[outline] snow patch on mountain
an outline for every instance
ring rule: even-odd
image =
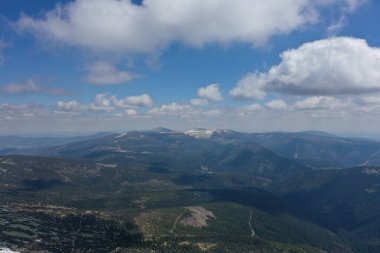
[[[196,138],[201,138],[205,139],[210,138],[215,134],[220,134],[232,132],[231,130],[219,129],[204,129],[198,128],[194,129],[191,129],[183,133],[187,135]]]
[[[115,138],[114,136],[115,139],[121,138],[127,135],[129,133],[125,132],[127,133],[123,133],[119,135],[118,134]]]
[[[196,138],[209,138],[213,135],[214,131],[215,130],[199,129],[190,129],[190,130],[183,132],[187,135]]]

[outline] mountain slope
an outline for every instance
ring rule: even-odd
[[[182,171],[226,172],[244,173],[274,179],[282,179],[299,171],[308,170],[309,168],[298,162],[279,156],[271,151],[251,142],[243,142],[233,137],[238,133],[230,131],[203,132],[198,130],[184,133],[165,130],[166,131],[132,131],[122,134],[109,136],[93,140],[79,142],[51,148],[31,150],[28,154],[63,157],[81,159],[102,163],[123,164],[145,168],[154,167],[174,171]]]
[[[300,132],[298,133],[275,133],[249,134],[248,139],[258,144],[286,157],[296,159],[317,167],[345,167],[347,168],[362,165],[369,165],[380,166],[380,142],[365,139],[353,138],[344,138],[324,133],[314,132]]]
[[[18,144],[8,145],[6,140],[2,146],[10,149],[4,150],[1,154],[50,155],[73,157],[87,157],[92,159],[107,156],[123,160],[127,155],[135,159],[142,151],[146,154],[171,152],[176,157],[181,155],[175,147],[181,148],[187,153],[196,153],[200,154],[211,147],[208,143],[214,142],[212,149],[217,149],[216,144],[234,144],[255,143],[280,155],[315,168],[337,168],[342,167],[347,168],[364,165],[380,166],[380,142],[367,139],[353,138],[345,138],[322,132],[314,131],[308,131],[291,133],[283,132],[261,133],[244,133],[228,130],[193,129],[183,132],[174,131],[170,129],[160,127],[154,129],[142,131],[131,131],[120,134],[105,134],[101,136],[92,136],[61,140],[42,140],[37,149],[38,141],[34,144],[27,139],[20,139]],[[49,148],[39,148],[43,146],[49,146]],[[21,151],[16,147],[23,147]],[[124,153],[124,156],[116,153]],[[24,149],[30,147],[29,151]],[[56,143],[55,147],[51,148]]]
[[[296,177],[292,178],[287,181],[282,183],[276,190],[283,193],[284,198],[288,203],[293,203],[295,212],[300,216],[315,222],[355,241],[354,249],[377,253],[380,249],[380,241],[378,240],[380,232],[380,216],[379,212],[380,194],[380,168],[370,167],[366,166],[364,167],[357,167],[344,170],[318,170],[301,173]]]
[[[69,248],[73,239],[78,238],[77,247],[85,252],[93,242],[98,252],[109,252],[117,247],[122,246],[134,252],[143,247],[151,249],[147,252],[165,252],[169,248],[174,250],[168,252],[203,252],[197,245],[214,245],[215,249],[208,252],[230,252],[255,250],[259,252],[318,252],[322,249],[341,252],[350,252],[344,241],[327,229],[298,218],[289,212],[288,204],[271,192],[256,188],[241,189],[240,181],[225,187],[224,183],[234,176],[222,173],[211,173],[193,172],[193,176],[208,176],[208,181],[203,189],[198,188],[198,182],[176,182],[177,177],[189,175],[150,168],[148,169],[109,164],[93,164],[88,162],[58,158],[15,156],[0,157],[0,203],[4,208],[0,208],[0,240],[14,245],[36,251],[58,248]],[[203,228],[184,222],[191,215],[202,220],[202,212],[208,212],[211,218]],[[200,213],[189,213],[189,210],[200,210]],[[155,236],[153,241],[149,240],[149,235]],[[252,227],[257,235],[252,236]],[[249,174],[243,174],[244,178],[249,178]],[[183,245],[183,241],[187,241],[189,245]],[[146,238],[142,241],[141,232]],[[207,183],[216,184],[215,188]],[[135,225],[139,226],[138,232]]]

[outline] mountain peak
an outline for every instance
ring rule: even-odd
[[[332,137],[336,137],[335,135],[325,132],[321,131],[311,130],[308,130],[304,131],[298,132],[298,134],[315,135],[317,136]]]
[[[190,129],[184,132],[187,135],[196,138],[210,138],[213,134],[215,130],[212,130],[200,128],[193,128],[195,129]]]
[[[158,127],[148,130],[148,132],[152,132],[163,133],[167,133],[174,132],[174,130],[162,127]]]
[[[191,136],[195,138],[209,138],[216,134],[228,133],[233,132],[232,130],[222,129],[209,129],[197,128],[193,128],[195,129],[190,129],[184,132],[187,135]]]

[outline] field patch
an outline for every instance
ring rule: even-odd
[[[186,207],[186,209],[190,212],[190,216],[182,218],[180,222],[182,225],[187,226],[199,228],[207,227],[208,225],[208,221],[211,219],[215,219],[216,217],[213,212],[210,211],[200,206],[196,206],[194,207]]]

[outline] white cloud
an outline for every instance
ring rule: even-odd
[[[198,98],[195,98],[190,100],[190,104],[194,106],[205,106],[209,104],[209,102],[214,101],[218,101],[223,100],[223,97],[220,90],[219,85],[219,84],[214,83],[214,84],[207,85],[209,86],[199,88],[197,92]]]
[[[358,98],[357,102],[360,104],[376,104],[380,105],[380,97],[379,95],[375,96],[373,95],[369,95],[367,96],[363,96]]]
[[[106,93],[100,93],[102,94],[97,94],[95,97],[95,101],[88,106],[88,108],[90,111],[99,112],[111,112],[115,110],[115,108],[112,104],[112,102],[108,96],[110,96]]]
[[[339,19],[335,21],[327,27],[327,31],[329,35],[334,35],[338,33],[345,25],[346,27],[347,21],[346,15],[341,15]]]
[[[341,11],[340,16],[327,27],[327,31],[330,35],[334,35],[341,31],[344,26],[348,23],[347,18],[348,14],[350,14],[354,12],[362,5],[368,1],[366,0],[346,0],[342,2],[340,7]]]
[[[116,96],[112,96],[107,93],[100,93],[102,94],[97,94],[95,98],[95,105],[105,107],[112,107],[121,108],[142,107],[150,107],[153,105],[153,101],[149,95],[144,93],[145,94],[134,96],[128,96],[124,98],[120,99],[119,100]]]
[[[208,104],[208,100],[206,99],[199,98],[195,98],[190,100],[191,105],[198,106],[203,106]]]
[[[102,98],[101,96],[97,95],[96,101],[93,103],[87,104],[83,104],[75,100],[67,101],[58,101],[56,104],[56,110],[57,112],[78,113],[78,114],[85,113],[93,112],[96,113],[104,113],[111,112],[115,110],[115,107],[114,107],[107,103],[107,99]]]
[[[68,93],[62,88],[54,88],[45,86],[40,84],[35,78],[31,78],[22,83],[15,83],[7,84],[1,87],[0,88],[0,93],[11,94],[18,94],[33,93],[37,93],[50,95],[57,96],[67,95]]]
[[[136,116],[137,115],[137,111],[133,109],[130,109],[126,110],[125,114],[128,116]]]
[[[45,111],[43,107],[39,105],[33,104],[0,104],[0,118],[6,120],[29,119],[27,120],[32,119],[35,117],[40,116],[45,114]]]
[[[346,105],[340,100],[334,97],[320,96],[312,96],[314,97],[309,97],[302,100],[298,101],[294,104],[294,109],[299,110],[314,110],[321,109],[319,110],[328,109],[337,109],[341,108]]]
[[[265,89],[266,83],[266,79],[264,74],[260,73],[251,73],[249,74],[248,74],[240,80],[238,82],[236,86],[230,91],[230,95],[231,95],[236,98],[241,99],[255,99],[259,100],[265,98],[266,94]]]
[[[197,94],[200,97],[209,100],[218,101],[223,99],[223,97],[219,88],[219,84],[211,84],[207,86],[199,88]]]
[[[55,108],[50,108],[49,106],[0,104],[0,118],[3,119],[0,129],[4,132],[17,131],[29,132],[33,124],[33,131],[49,131],[53,123],[55,131],[63,131],[70,129],[83,130],[83,125],[91,127],[92,131],[99,131],[119,129],[127,127],[134,128],[153,127],[158,124],[177,129],[193,127],[218,128],[227,128],[248,131],[298,131],[308,129],[314,129],[338,132],[370,132],[377,133],[380,122],[380,95],[372,94],[371,95],[345,96],[332,97],[332,96],[293,97],[287,101],[279,99],[272,100],[261,105],[256,103],[239,107],[215,107],[203,110],[197,107],[193,107],[189,104],[171,103],[158,106],[147,111],[136,108],[119,108],[114,105],[115,109],[109,112],[105,109],[114,106],[109,96],[98,96],[98,101],[83,104],[75,100],[64,102],[58,102]]]
[[[57,110],[67,112],[74,112],[83,110],[86,107],[80,103],[79,102],[75,100],[70,100],[72,101],[63,102],[65,101],[58,101],[56,105]]]
[[[115,97],[116,96],[111,97],[111,99],[113,102],[115,106],[123,108],[132,107],[130,106],[139,107],[150,107],[153,105],[153,101],[149,95],[147,94],[141,94],[143,95],[135,96],[130,96],[120,100]]]
[[[103,61],[98,61],[87,67],[88,74],[87,72],[87,81],[92,84],[103,85],[113,85],[118,84],[125,83],[133,79],[134,75],[131,73],[127,71],[123,71],[119,70],[113,65],[107,62]]]
[[[175,102],[173,102],[173,103],[161,105],[160,107],[156,107],[149,110],[148,113],[148,114],[153,115],[180,115],[178,116],[186,115],[192,112],[193,108],[190,105],[186,104],[179,104]]]
[[[213,116],[218,116],[222,114],[222,111],[218,109],[215,109],[211,110],[205,111],[202,113],[206,116],[215,117]]]
[[[98,106],[104,107],[108,107],[111,106],[111,102],[109,98],[108,100],[108,94],[106,93],[100,93],[102,94],[97,94],[95,97],[95,102],[94,104]]]
[[[262,106],[259,104],[252,104],[244,107],[245,110],[250,112],[257,111],[262,109]]]
[[[107,93],[100,93],[95,96],[94,102],[86,104],[81,103],[75,100],[67,101],[58,101],[56,105],[57,111],[66,112],[70,112],[89,113],[93,112],[98,113],[106,113],[110,112],[119,111],[126,108],[125,114],[129,116],[137,115],[136,108],[143,107],[149,107],[153,105],[153,101],[148,94],[144,94],[137,96],[131,96],[120,99]]]
[[[68,45],[105,51],[134,53],[151,52],[164,47],[173,42],[179,41],[192,46],[199,47],[209,43],[224,43],[240,42],[258,45],[265,43],[271,36],[279,34],[287,34],[308,24],[317,22],[320,9],[343,5],[341,0],[328,0],[324,1],[304,0],[239,0],[231,1],[211,0],[207,1],[201,0],[145,0],[142,7],[132,4],[130,0],[78,0],[62,5],[58,5],[41,19],[23,15],[17,23],[19,29],[29,31],[37,37]],[[347,0],[343,2],[350,9],[356,9],[358,0]]]
[[[10,45],[3,40],[5,39],[0,38],[0,66],[2,66],[3,65],[5,60],[4,59],[3,50],[9,46]]]
[[[351,13],[352,13],[362,5],[367,2],[369,1],[367,0],[345,0],[344,3],[343,7],[342,7],[344,12]]]
[[[287,104],[284,100],[276,99],[277,100],[273,100],[267,103],[266,102],[266,106],[270,109],[277,110],[282,110],[287,109],[288,105]]]
[[[260,99],[264,98],[265,94],[270,91],[296,95],[353,95],[376,92],[380,92],[380,48],[370,47],[365,40],[346,37],[338,37],[306,43],[296,49],[289,50],[282,53],[280,64],[271,67],[270,71],[263,73],[256,73],[250,74],[238,82],[237,86],[229,93],[235,97],[250,99]]]

